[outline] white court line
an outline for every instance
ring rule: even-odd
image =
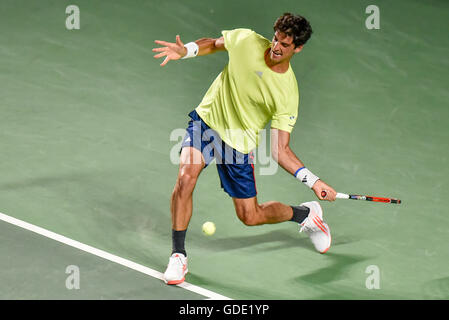
[[[163,280],[163,274],[160,272],[107,252],[82,243],[45,229],[7,215],[0,212],[0,220],[4,221],[22,228],[36,233],[65,244],[108,260],[145,274],[158,279]],[[211,291],[191,284],[187,282],[185,282],[177,286],[206,297],[211,300],[231,300],[231,299]]]

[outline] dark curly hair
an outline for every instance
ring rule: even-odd
[[[310,37],[312,33],[312,29],[310,23],[303,17],[299,15],[295,15],[290,13],[285,13],[277,19],[273,27],[275,32],[279,31],[293,37],[293,41],[295,48],[299,46],[303,45],[307,42]]]

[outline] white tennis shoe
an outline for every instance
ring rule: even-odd
[[[301,206],[307,206],[310,210],[308,217],[300,224],[301,228],[299,232],[305,232],[310,238],[316,250],[322,254],[327,252],[330,247],[331,243],[331,235],[329,226],[323,221],[323,213],[320,204],[316,201],[309,202],[303,203],[302,202]]]
[[[187,266],[187,257],[180,253],[173,253],[169,260],[167,268],[163,276],[164,281],[166,284],[173,285],[179,284],[183,282],[188,271]]]

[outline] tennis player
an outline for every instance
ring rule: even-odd
[[[171,199],[172,235],[172,253],[164,277],[166,284],[178,284],[183,282],[188,271],[185,244],[186,233],[192,213],[192,195],[200,173],[215,157],[222,188],[232,198],[237,216],[245,225],[252,226],[292,221],[300,224],[300,230],[307,234],[318,252],[325,253],[331,245],[331,236],[329,227],[323,220],[322,208],[317,201],[305,202],[298,206],[292,206],[274,201],[258,204],[252,152],[258,145],[258,134],[271,120],[271,154],[280,166],[314,191],[318,199],[332,201],[336,198],[335,190],[310,171],[289,147],[290,135],[297,120],[299,97],[297,82],[290,61],[294,55],[300,52],[312,33],[310,23],[302,16],[286,13],[274,23],[274,35],[271,41],[249,29],[238,29],[223,31],[220,38],[204,38],[184,44],[178,35],[175,43],[155,40],[161,47],[153,49],[156,58],[165,58],[160,66],[165,66],[169,61],[196,57],[227,50],[229,62],[214,81],[198,106],[189,114],[190,119],[181,148],[179,172]],[[326,199],[321,196],[321,191],[326,191]]]

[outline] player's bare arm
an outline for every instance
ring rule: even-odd
[[[175,43],[168,42],[159,40],[155,40],[155,43],[161,45],[162,47],[155,48],[151,51],[159,53],[154,56],[154,58],[160,58],[165,57],[164,61],[161,64],[161,66],[165,66],[170,60],[178,60],[186,56],[188,51],[184,44],[181,40],[179,35],[177,35]],[[224,45],[224,41],[223,36],[219,38],[203,38],[199,39],[194,42],[198,47],[198,51],[197,55],[202,56],[214,53],[218,51],[222,51],[226,50]]]
[[[275,159],[282,168],[293,175],[294,175],[298,168],[304,167],[304,165],[291,149],[289,145],[290,137],[290,133],[285,131],[273,128],[271,130],[271,151],[273,159]],[[333,201],[336,199],[336,191],[331,187],[325,183],[321,180],[317,180],[313,186],[312,189],[320,200],[324,200]],[[324,199],[321,195],[322,191],[326,191],[326,196]]]

